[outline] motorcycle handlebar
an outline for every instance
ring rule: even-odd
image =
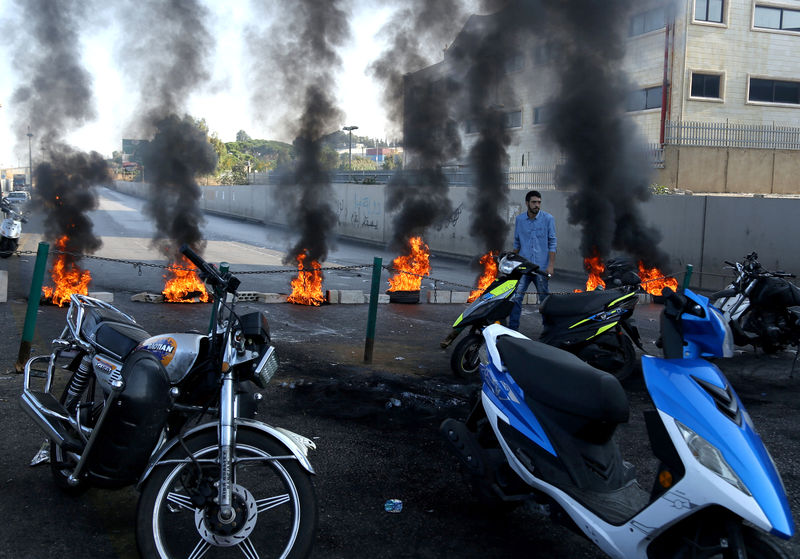
[[[212,285],[221,286],[226,284],[224,280],[217,271],[216,268],[206,261],[192,250],[189,246],[184,244],[180,248],[180,252],[188,259],[199,269],[206,275],[206,281]]]

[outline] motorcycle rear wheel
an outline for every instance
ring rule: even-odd
[[[456,377],[467,380],[479,381],[479,351],[484,343],[483,337],[479,333],[472,332],[460,340],[453,350],[450,361],[450,366],[452,371]]]
[[[142,557],[167,559],[191,557],[259,557],[302,558],[310,555],[317,524],[317,503],[310,476],[294,459],[240,462],[234,465],[234,507],[237,511],[236,524],[223,524],[217,517],[214,504],[209,500],[202,506],[194,505],[188,488],[198,480],[197,465],[190,461],[158,467],[145,482],[137,508],[136,530],[138,547]],[[237,435],[235,457],[257,457],[286,456],[290,452],[274,440],[255,432],[240,430]],[[218,454],[218,440],[216,432],[207,432],[185,442],[195,459],[216,459]],[[219,475],[219,467],[215,464],[203,464],[203,477],[215,494],[213,486]],[[178,445],[164,458],[184,460],[187,453]]]
[[[603,349],[615,354],[621,364],[614,367],[603,367],[588,361],[592,365],[613,375],[620,381],[627,379],[635,371],[637,364],[636,351],[631,340],[628,336],[621,334],[615,334],[616,340],[602,341],[598,341],[598,345]]]

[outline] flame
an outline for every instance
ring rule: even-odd
[[[66,250],[69,239],[65,234],[56,241],[56,250],[62,252],[56,258],[51,271],[51,278],[56,287],[42,287],[44,297],[60,307],[69,302],[71,294],[88,295],[88,285],[91,280],[91,273],[87,270],[83,270],[73,261],[67,261],[67,255],[62,253]]]
[[[479,262],[483,267],[483,273],[478,279],[477,285],[476,289],[471,292],[467,300],[468,304],[472,302],[480,296],[483,292],[496,278],[498,270],[494,252],[489,252],[481,257]]]
[[[601,276],[605,270],[605,265],[602,260],[601,257],[595,254],[594,256],[585,258],[584,261],[584,267],[588,274],[588,278],[586,282],[586,291],[591,291],[597,289],[598,287],[605,288],[605,283]]]
[[[410,254],[399,256],[393,260],[393,265],[396,270],[400,270],[396,274],[388,279],[390,287],[387,291],[391,292],[396,291],[419,291],[421,286],[422,276],[427,275],[430,271],[429,257],[430,255],[428,246],[424,243],[421,237],[410,237],[409,242],[411,249]]]
[[[298,276],[290,282],[293,291],[286,300],[291,303],[306,305],[320,306],[325,300],[322,290],[323,275],[318,261],[312,260],[310,264],[310,270],[306,270],[304,261],[307,256],[305,253],[297,254],[298,270]]]
[[[185,258],[181,256],[179,261],[175,262],[166,269],[172,274],[168,280],[165,274],[166,283],[162,292],[164,296],[165,301],[170,302],[186,303],[209,302],[210,298],[203,281],[199,277],[194,269],[192,264]],[[191,297],[188,297],[189,294],[195,294]]]
[[[652,295],[661,295],[664,287],[670,287],[673,291],[677,291],[678,285],[677,279],[672,277],[667,277],[657,268],[645,268],[641,260],[638,264],[639,273],[642,288],[648,293]]]

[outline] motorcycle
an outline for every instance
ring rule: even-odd
[[[302,435],[252,419],[259,396],[254,387],[265,388],[279,366],[264,311],[237,315],[234,308],[239,280],[228,272],[222,273],[185,246],[180,250],[200,271],[200,275],[211,288],[213,303],[209,333],[169,333],[151,336],[132,317],[105,302],[82,295],[72,294],[64,330],[53,342],[51,355],[32,357],[25,365],[21,406],[49,439],[51,473],[58,488],[74,495],[89,487],[116,488],[135,485],[140,492],[136,515],[136,538],[141,557],[175,558],[208,556],[305,557],[310,554],[317,523],[317,505],[311,475],[315,473],[307,455],[316,445]],[[60,370],[69,371],[64,388],[58,390]],[[203,422],[208,413],[215,419]]]
[[[781,478],[738,395],[718,368],[702,357],[731,356],[733,347],[730,330],[720,312],[704,298],[687,290],[681,294],[664,289],[665,306],[661,319],[663,357],[642,356],[643,376],[654,408],[643,412],[651,448],[659,465],[649,490],[636,479],[635,467],[623,459],[614,437],[615,428],[629,420],[629,404],[623,387],[612,375],[595,369],[570,353],[529,339],[500,325],[490,325],[482,332],[487,344],[481,351],[482,389],[466,421],[449,418],[440,425],[441,432],[477,496],[488,505],[509,509],[520,505],[564,523],[593,542],[611,557],[652,559],[704,557],[779,559],[788,557],[768,534],[789,540],[795,527]]]
[[[639,276],[629,271],[623,263],[610,261],[606,282],[612,289],[569,294],[549,294],[539,307],[543,318],[543,328],[540,341],[569,351],[590,364],[623,380],[631,375],[637,364],[634,344],[642,350],[641,338],[632,315],[638,300]],[[536,265],[512,252],[499,255],[498,276],[484,291],[457,319],[450,334],[440,345],[445,349],[466,327],[471,330],[453,349],[450,361],[451,370],[457,377],[477,380],[479,367],[479,351],[484,342],[481,333],[490,324],[505,321],[513,307],[512,299],[524,274],[541,273]]]
[[[22,224],[27,223],[27,219],[19,212],[4,198],[0,198],[0,209],[5,217],[0,225],[0,258],[7,258],[17,250],[22,229]]]
[[[760,346],[765,353],[773,353],[791,345],[800,346],[800,289],[785,279],[795,277],[794,274],[778,271],[771,271],[764,269],[758,260],[758,254],[753,252],[744,258],[743,263],[726,261],[725,263],[736,271],[736,277],[727,288],[712,295],[711,300],[723,313],[733,332],[735,344],[741,346],[751,345],[755,348]]]

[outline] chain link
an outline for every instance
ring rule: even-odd
[[[61,254],[73,257],[77,260],[84,259],[91,259],[108,262],[114,262],[131,265],[138,270],[138,275],[142,276],[142,267],[147,267],[168,270],[197,271],[194,267],[188,268],[163,264],[155,264],[146,262],[111,258],[65,251],[53,250],[49,254]],[[401,273],[418,277],[422,280],[431,280],[435,292],[441,284],[456,286],[473,292],[477,288],[473,286],[398,269],[390,265],[381,265],[382,268],[391,273]],[[283,269],[243,271],[230,271],[236,275],[243,275],[296,273],[298,268],[287,268]],[[373,264],[364,264],[362,265],[336,266],[320,267],[319,271],[353,271],[373,268]],[[639,284],[643,286],[646,284],[671,278],[677,279],[676,274],[671,274],[643,281]],[[36,251],[18,250],[12,254],[23,255],[37,255]],[[550,292],[554,294],[571,294],[575,291],[566,292]],[[528,293],[539,294],[535,290]]]

